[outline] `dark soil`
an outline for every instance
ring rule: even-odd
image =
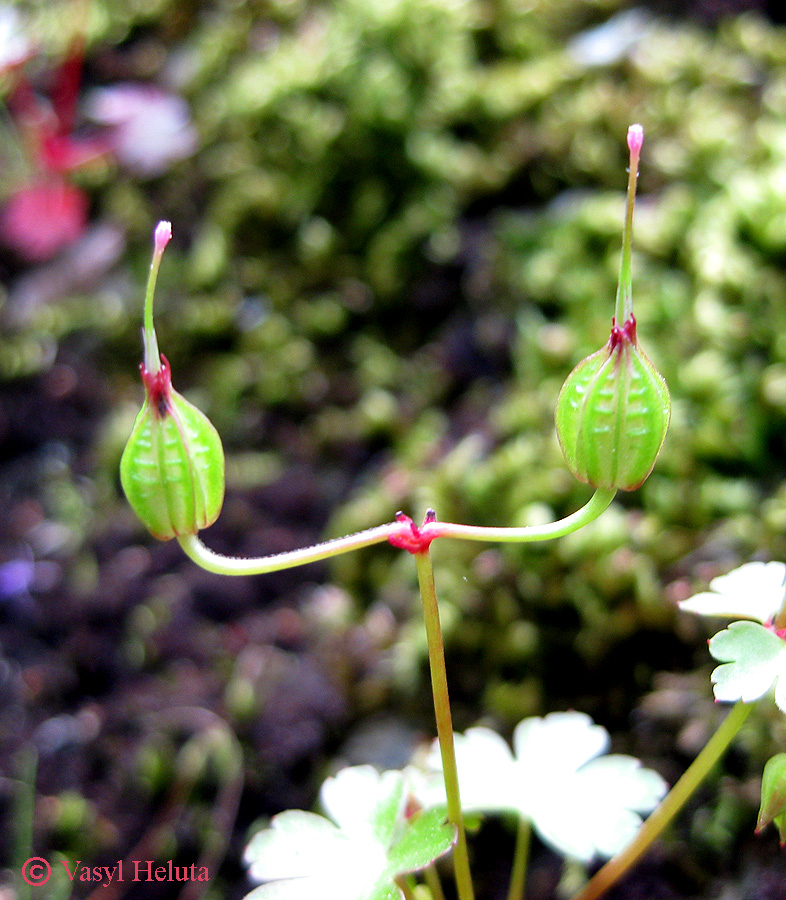
[[[57,853],[111,867],[120,859],[171,859],[186,867],[199,858],[209,863],[214,894],[233,900],[248,892],[240,856],[252,821],[290,807],[308,807],[332,757],[341,750],[369,760],[375,736],[385,735],[384,765],[403,764],[417,733],[430,734],[426,703],[412,721],[384,681],[386,639],[369,618],[328,627],[316,612],[342,600],[323,565],[263,577],[225,580],[202,572],[187,560],[175,543],[148,541],[119,501],[113,518],[71,533],[56,521],[56,498],[76,486],[90,494],[95,439],[109,403],[106,384],[87,356],[79,357],[65,342],[49,372],[0,388],[0,477],[4,527],[0,541],[0,770],[7,779],[21,775],[31,747],[37,756],[33,853],[55,861]],[[609,900],[780,900],[786,897],[786,863],[773,836],[753,837],[752,824],[725,823],[716,784],[687,812],[681,825],[609,896]],[[205,539],[216,548],[243,554],[283,549],[317,541],[335,499],[335,481],[300,469],[288,472],[271,487],[228,499],[227,510]],[[480,895],[493,900],[506,892],[511,834],[502,824],[485,828],[472,843]],[[648,717],[645,710],[637,725],[641,748],[671,781],[690,761],[675,750],[680,722]],[[243,752],[242,778],[204,749],[191,779],[183,775],[184,751],[215,725],[238,740]],[[13,867],[30,854],[17,835],[25,820],[17,804],[25,789],[8,780],[2,784],[4,827],[0,851]],[[124,884],[121,893],[89,885],[74,886],[73,897],[175,898],[195,888],[168,883]],[[560,861],[535,842],[530,879],[531,900],[554,900],[560,875]],[[694,830],[702,824],[713,836],[705,841]]]

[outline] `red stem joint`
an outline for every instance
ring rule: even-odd
[[[437,522],[435,510],[429,509],[424,518],[423,526],[419,526],[408,516],[402,512],[396,513],[395,520],[403,526],[399,532],[389,535],[388,540],[390,544],[397,548],[405,550],[413,555],[427,552],[431,543],[438,535],[435,530],[425,527]]]

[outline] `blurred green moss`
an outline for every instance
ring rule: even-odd
[[[620,1],[370,0],[160,3],[94,3],[87,61],[96,79],[109,78],[101,61],[119,55],[136,76],[166,82],[187,97],[200,135],[198,152],[164,177],[142,181],[108,168],[92,185],[96,214],[121,222],[129,238],[127,270],[110,300],[85,295],[42,308],[0,348],[0,374],[7,383],[47,370],[60,349],[89,338],[123,411],[107,416],[99,457],[110,477],[123,440],[118,424],[140,393],[135,374],[142,286],[154,221],[170,217],[176,235],[162,268],[158,305],[159,339],[174,367],[176,384],[201,403],[225,438],[238,492],[285,479],[288,466],[304,464],[336,481],[332,535],[380,523],[401,507],[416,516],[432,505],[443,519],[490,524],[522,524],[572,512],[588,494],[566,471],[553,431],[553,405],[572,365],[607,339],[619,264],[628,124],[639,120],[646,133],[635,227],[634,292],[641,343],[669,383],[675,406],[670,432],[654,473],[638,493],[621,496],[601,522],[568,540],[543,548],[439,547],[437,566],[452,652],[469,663],[465,688],[511,723],[565,688],[552,672],[555,652],[592,673],[614,652],[641,658],[639,689],[655,671],[689,659],[667,641],[676,617],[672,599],[754,555],[784,558],[786,410],[786,31],[752,15],[729,17],[712,29],[632,12]],[[384,548],[335,561],[333,573],[363,605],[384,601],[408,619],[415,578],[408,564]],[[418,655],[402,649],[401,682],[417,678]],[[107,488],[95,513],[109,521],[120,499]],[[603,24],[613,52],[593,55]],[[36,16],[55,16],[54,7],[36,4]],[[657,636],[643,649],[640,634]]]

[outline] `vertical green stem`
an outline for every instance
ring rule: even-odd
[[[405,876],[401,876],[394,879],[396,884],[401,891],[405,899],[406,900],[415,900],[415,894],[410,879]]]
[[[14,806],[14,842],[15,872],[22,872],[25,861],[32,855],[36,776],[37,770],[37,753],[30,747],[25,747],[19,754],[17,759],[18,779],[16,785],[16,796]],[[29,883],[23,878],[16,878],[16,897],[20,900],[29,900],[31,894]]]
[[[509,891],[507,900],[523,900],[525,889],[531,834],[531,824],[527,818],[520,816],[518,823]]]
[[[431,894],[432,900],[445,900],[445,896],[442,887],[438,871],[435,864],[433,863],[424,870],[424,878]]]
[[[738,701],[694,761],[656,809],[645,821],[637,835],[628,847],[602,867],[579,893],[572,900],[597,900],[625,874],[659,836],[721,758],[749,715],[753,705]]]
[[[452,717],[450,709],[444,649],[432,563],[429,550],[425,550],[413,554],[416,564],[425,622],[438,739],[440,748],[447,799],[448,820],[457,828],[457,838],[453,858],[457,891],[459,900],[475,900],[469,865],[468,850],[461,806],[453,733]]]
[[[165,247],[171,238],[171,224],[167,222],[159,222],[154,234],[154,251],[149,273],[144,306],[143,336],[144,348],[144,365],[147,372],[153,374],[159,371],[161,367],[159,351],[154,326],[153,307],[155,288],[161,261]]]
[[[626,206],[626,213],[623,234],[623,244],[615,312],[616,325],[621,326],[633,315],[631,259],[631,251],[633,227],[633,221],[638,173],[640,152],[643,140],[643,131],[640,126],[632,125],[628,132],[628,145],[630,153]]]

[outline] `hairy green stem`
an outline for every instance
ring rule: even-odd
[[[597,900],[631,868],[665,829],[724,754],[751,712],[752,705],[738,701],[694,761],[656,809],[645,821],[633,841],[617,856],[610,860],[598,871],[581,891],[572,900]]]
[[[453,853],[453,859],[458,900],[475,900],[469,865],[468,851],[460,797],[451,712],[449,699],[444,649],[433,570],[430,554],[427,549],[414,555],[423,608],[427,639],[429,662],[438,739],[440,748],[447,801],[448,820],[456,827],[457,837]]]
[[[235,558],[216,553],[205,546],[196,535],[180,536],[178,540],[183,550],[192,560],[203,568],[213,573],[225,575],[248,575],[263,574],[308,564],[376,544],[388,541],[390,537],[401,531],[401,524],[397,522],[380,526],[308,547],[257,558]]]
[[[160,355],[154,326],[153,309],[155,289],[159,270],[164,250],[171,237],[171,225],[167,222],[159,222],[154,235],[154,251],[149,272],[144,305],[143,333],[144,355],[144,370],[151,374],[157,373],[161,367]]]
[[[518,822],[511,877],[507,900],[523,900],[525,892],[526,879],[529,857],[529,852],[531,836],[531,823],[526,817],[521,816]]]
[[[597,489],[586,505],[565,518],[544,525],[518,527],[493,527],[475,526],[442,522],[425,523],[421,530],[422,536],[429,536],[489,542],[519,543],[545,541],[561,537],[577,530],[598,518],[610,505],[616,494],[616,489]]]
[[[222,555],[211,550],[203,544],[197,535],[177,537],[181,547],[191,560],[208,571],[224,575],[247,575],[264,574],[316,562],[376,544],[411,536],[412,523],[397,521],[308,547],[257,558],[239,558]],[[518,528],[473,526],[437,521],[428,521],[418,528],[416,540],[424,546],[438,538],[449,538],[487,542],[528,542],[543,541],[560,537],[577,530],[595,519],[609,506],[615,495],[615,490],[598,489],[584,506],[574,513],[553,523]]]
[[[628,144],[630,152],[626,205],[626,211],[623,234],[623,243],[615,311],[616,324],[621,327],[633,315],[631,250],[633,227],[633,221],[641,144],[637,137],[644,137],[639,126],[632,126],[628,133]],[[638,128],[638,132],[633,132]]]

